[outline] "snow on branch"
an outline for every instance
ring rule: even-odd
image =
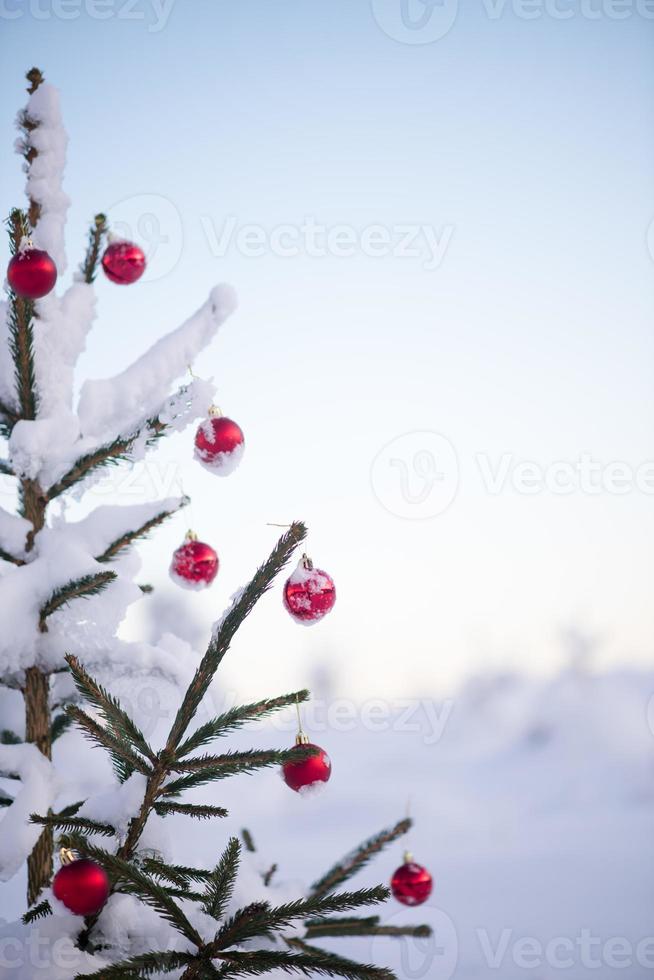
[[[31,523],[21,517],[11,514],[0,507],[0,558],[18,565],[24,564],[25,552],[27,537],[32,528]]]
[[[87,437],[92,436],[106,438],[108,434],[132,432],[157,413],[168,397],[171,385],[213,338],[218,328],[236,308],[236,298],[233,288],[221,284],[212,290],[208,300],[181,326],[159,340],[141,357],[121,373],[110,379],[86,381],[81,390],[78,411],[81,431]]]
[[[190,501],[188,497],[175,497],[159,501],[121,507],[115,506],[100,506],[82,520],[68,525],[70,532],[82,542],[89,553],[94,555],[99,562],[108,562],[120,554],[133,543],[147,536],[149,532],[174,515]]]
[[[85,256],[72,284],[60,298],[52,292],[38,303],[39,324],[34,336],[34,351],[36,382],[39,395],[39,416],[55,416],[72,413],[75,364],[85,349],[86,339],[92,327],[96,313],[96,299],[93,284],[99,262],[100,251],[106,234],[106,220],[104,215],[97,214],[89,230]],[[78,436],[77,425],[73,435]]]
[[[36,247],[46,250],[54,261],[60,276],[65,271],[66,263],[64,243],[64,229],[70,201],[62,188],[62,183],[68,139],[64,128],[60,110],[59,93],[53,86],[43,83],[43,76],[34,68],[28,75],[31,85],[31,94],[26,106],[18,115],[17,126],[21,134],[16,143],[16,150],[26,161],[25,167],[27,175],[25,190],[30,203],[30,220],[33,230],[32,238]]]
[[[96,574],[82,576],[78,579],[69,582],[64,586],[55,591],[41,608],[39,615],[39,628],[41,632],[47,632],[47,619],[54,613],[75,599],[80,598],[88,598],[98,594],[111,582],[116,579],[116,573],[111,571],[104,571]]]
[[[43,829],[30,823],[30,816],[35,810],[46,814],[53,802],[56,794],[56,779],[52,763],[43,756],[36,746],[31,744],[0,745],[0,771],[16,773],[21,778],[21,787],[13,802],[4,812],[4,816],[0,821],[0,880],[5,881],[12,877],[21,866],[41,835]]]

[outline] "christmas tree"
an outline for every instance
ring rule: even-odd
[[[197,459],[225,476],[240,459],[244,440],[237,425],[210,410],[214,385],[195,376],[174,391],[175,383],[236,307],[232,289],[219,285],[193,315],[120,374],[108,380],[85,382],[74,406],[73,373],[95,315],[94,281],[101,265],[110,281],[127,286],[142,274],[146,257],[134,243],[111,239],[107,218],[99,213],[91,224],[85,256],[70,285],[58,296],[53,287],[65,271],[64,230],[68,200],[61,188],[66,148],[57,92],[32,68],[27,106],[18,116],[18,150],[25,162],[27,209],[13,209],[7,221],[12,257],[8,271],[8,299],[0,312],[0,426],[8,448],[0,470],[16,487],[17,513],[0,510],[0,601],[4,624],[0,640],[0,879],[7,880],[27,865],[27,906],[22,918],[5,932],[41,957],[19,955],[8,975],[18,978],[224,977],[280,971],[362,978],[389,978],[389,970],[351,960],[314,944],[323,937],[429,935],[426,926],[386,926],[368,909],[389,897],[386,887],[351,890],[342,887],[375,855],[410,829],[408,819],[364,842],[297,897],[275,902],[274,868],[240,888],[239,869],[255,847],[250,833],[224,840],[202,868],[175,864],[172,848],[153,849],[147,836],[153,826],[175,819],[218,820],[227,814],[221,806],[185,800],[188,791],[267,767],[281,767],[287,784],[298,791],[330,778],[329,758],[301,732],[292,749],[216,751],[216,742],[245,725],[307,701],[306,689],[235,707],[199,724],[196,714],[238,629],[305,539],[305,525],[293,523],[215,625],[203,656],[180,664],[179,647],[122,641],[115,634],[128,606],[148,591],[134,581],[133,546],[188,504],[182,496],[139,506],[98,506],[80,521],[67,521],[62,502],[73,492],[78,498],[113,465],[133,466],[165,436],[201,419],[195,442]],[[155,744],[111,690],[113,678],[150,672],[167,677],[179,688],[179,705],[165,738]],[[75,780],[57,762],[57,740],[65,733],[91,742],[111,758],[115,782],[96,798],[74,798]],[[334,605],[334,584],[303,555],[285,587],[285,606],[297,619],[318,619]],[[208,586],[218,570],[214,549],[190,536],[173,557],[173,573],[185,586]],[[418,904],[428,896],[432,882],[423,868],[406,863],[394,884],[395,895],[407,904]],[[18,697],[24,707],[24,727],[5,724]],[[117,940],[115,919],[139,925]]]

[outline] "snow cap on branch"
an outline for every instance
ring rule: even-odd
[[[62,121],[58,91],[50,84],[41,84],[29,98],[25,111],[28,121],[39,124],[29,133],[29,143],[38,153],[27,168],[26,195],[40,207],[40,213],[37,226],[34,230],[33,239],[35,246],[47,251],[55,263],[59,276],[65,271],[66,265],[64,242],[64,229],[70,201],[62,189],[62,183],[68,139]],[[26,150],[24,137],[17,139],[16,149],[22,154]],[[21,129],[25,115],[21,112],[16,122]]]
[[[141,357],[129,367],[111,379],[86,381],[82,387],[78,410],[81,430],[85,436],[104,437],[109,434],[130,432],[137,428],[148,418],[155,414],[166,399],[174,380],[193,362],[200,351],[210,343],[219,327],[237,307],[235,291],[229,285],[221,285],[214,288],[205,304],[182,325],[159,340]]]

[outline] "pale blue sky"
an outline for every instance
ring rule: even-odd
[[[158,459],[180,466],[185,488],[194,495],[193,524],[218,550],[224,566],[210,594],[182,596],[208,623],[271,545],[274,533],[264,522],[303,517],[311,523],[311,555],[336,578],[339,600],[333,615],[310,631],[294,626],[272,595],[248,625],[244,641],[260,650],[252,689],[267,691],[302,682],[308,668],[323,658],[342,669],[338,689],[356,695],[442,690],[473,669],[505,665],[549,670],[560,661],[560,629],[573,623],[601,636],[601,662],[647,659],[652,650],[652,493],[520,493],[513,484],[491,494],[479,469],[530,462],[541,468],[586,456],[604,467],[618,460],[632,469],[653,458],[654,265],[646,241],[654,210],[654,25],[634,3],[620,21],[609,1],[531,5],[542,16],[527,20],[514,3],[467,2],[444,37],[425,44],[396,40],[400,0],[199,0],[173,3],[167,19],[141,0],[127,20],[125,0],[109,1],[101,22],[87,3],[69,0],[66,21],[44,0],[3,0],[0,131],[9,150],[24,71],[34,62],[61,91],[70,141],[66,188],[73,198],[69,227],[70,256],[81,251],[88,217],[101,208],[151,234],[153,213],[162,237],[148,280],[126,290],[98,282],[101,316],[81,366],[93,377],[115,371],[200,304],[215,281],[230,280],[239,292],[242,308],[194,370],[217,377],[222,408],[242,425],[248,442],[244,463],[229,480],[216,480],[191,462],[191,432],[165,445]],[[403,433],[440,432],[454,448],[459,468],[459,493],[445,512],[417,521],[396,514],[402,465],[423,448],[413,437],[381,455],[385,476],[370,468],[383,447]],[[220,256],[214,247],[231,215],[235,228],[291,226],[299,255],[275,255],[268,237],[258,258],[231,243]],[[144,577],[172,591],[163,568],[188,523],[186,515],[144,549]],[[397,247],[402,226],[421,226],[418,256],[361,254],[361,236],[380,225]],[[352,255],[306,255],[305,218],[356,237]],[[4,153],[0,173],[5,211],[19,198],[19,160]],[[444,253],[435,263],[428,241],[439,241]],[[424,485],[414,474],[410,497],[417,500]],[[142,499],[122,486],[118,500]],[[556,19],[556,9],[573,10],[570,19]]]

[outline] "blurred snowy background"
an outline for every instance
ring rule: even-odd
[[[307,519],[312,557],[335,578],[339,597],[334,613],[314,630],[300,630],[284,613],[277,593],[267,597],[241,633],[221,673],[215,704],[313,686],[316,706],[306,726],[333,756],[335,776],[317,801],[297,800],[272,773],[226,783],[221,801],[245,813],[265,860],[292,878],[308,879],[360,839],[404,814],[409,796],[417,825],[411,847],[436,877],[430,908],[399,915],[436,925],[435,944],[356,948],[409,978],[648,977],[654,969],[653,913],[652,516],[654,129],[652,119],[654,21],[646,4],[588,3],[554,4],[409,4],[414,20],[447,17],[433,36],[401,21],[402,0],[238,0],[103,5],[6,0],[0,9],[0,128],[8,150],[24,72],[34,62],[60,90],[70,140],[67,188],[73,199],[67,242],[82,249],[89,218],[99,209],[149,250],[150,266],[143,283],[124,291],[99,281],[100,317],[81,365],[82,375],[108,376],[195,309],[215,281],[231,280],[240,292],[241,310],[193,370],[217,378],[223,409],[243,426],[248,444],[242,467],[227,481],[214,480],[193,463],[189,434],[171,439],[147,466],[99,485],[87,503],[133,503],[185,489],[193,508],[142,548],[143,577],[156,591],[135,608],[122,628],[129,637],[174,629],[201,650],[211,622],[267,551],[277,533],[265,523]],[[178,596],[166,568],[189,523],[218,549],[223,567],[211,592]],[[123,691],[140,716],[162,725],[173,709],[170,690],[150,682]],[[226,828],[179,826],[190,862],[223,844]],[[16,157],[4,153],[0,173],[7,201],[18,200],[23,185]],[[244,742],[288,744],[293,718]],[[0,916],[13,918],[22,880],[0,888]],[[385,880],[401,858],[401,850],[365,873],[368,881]],[[96,751],[88,778],[106,778]]]

